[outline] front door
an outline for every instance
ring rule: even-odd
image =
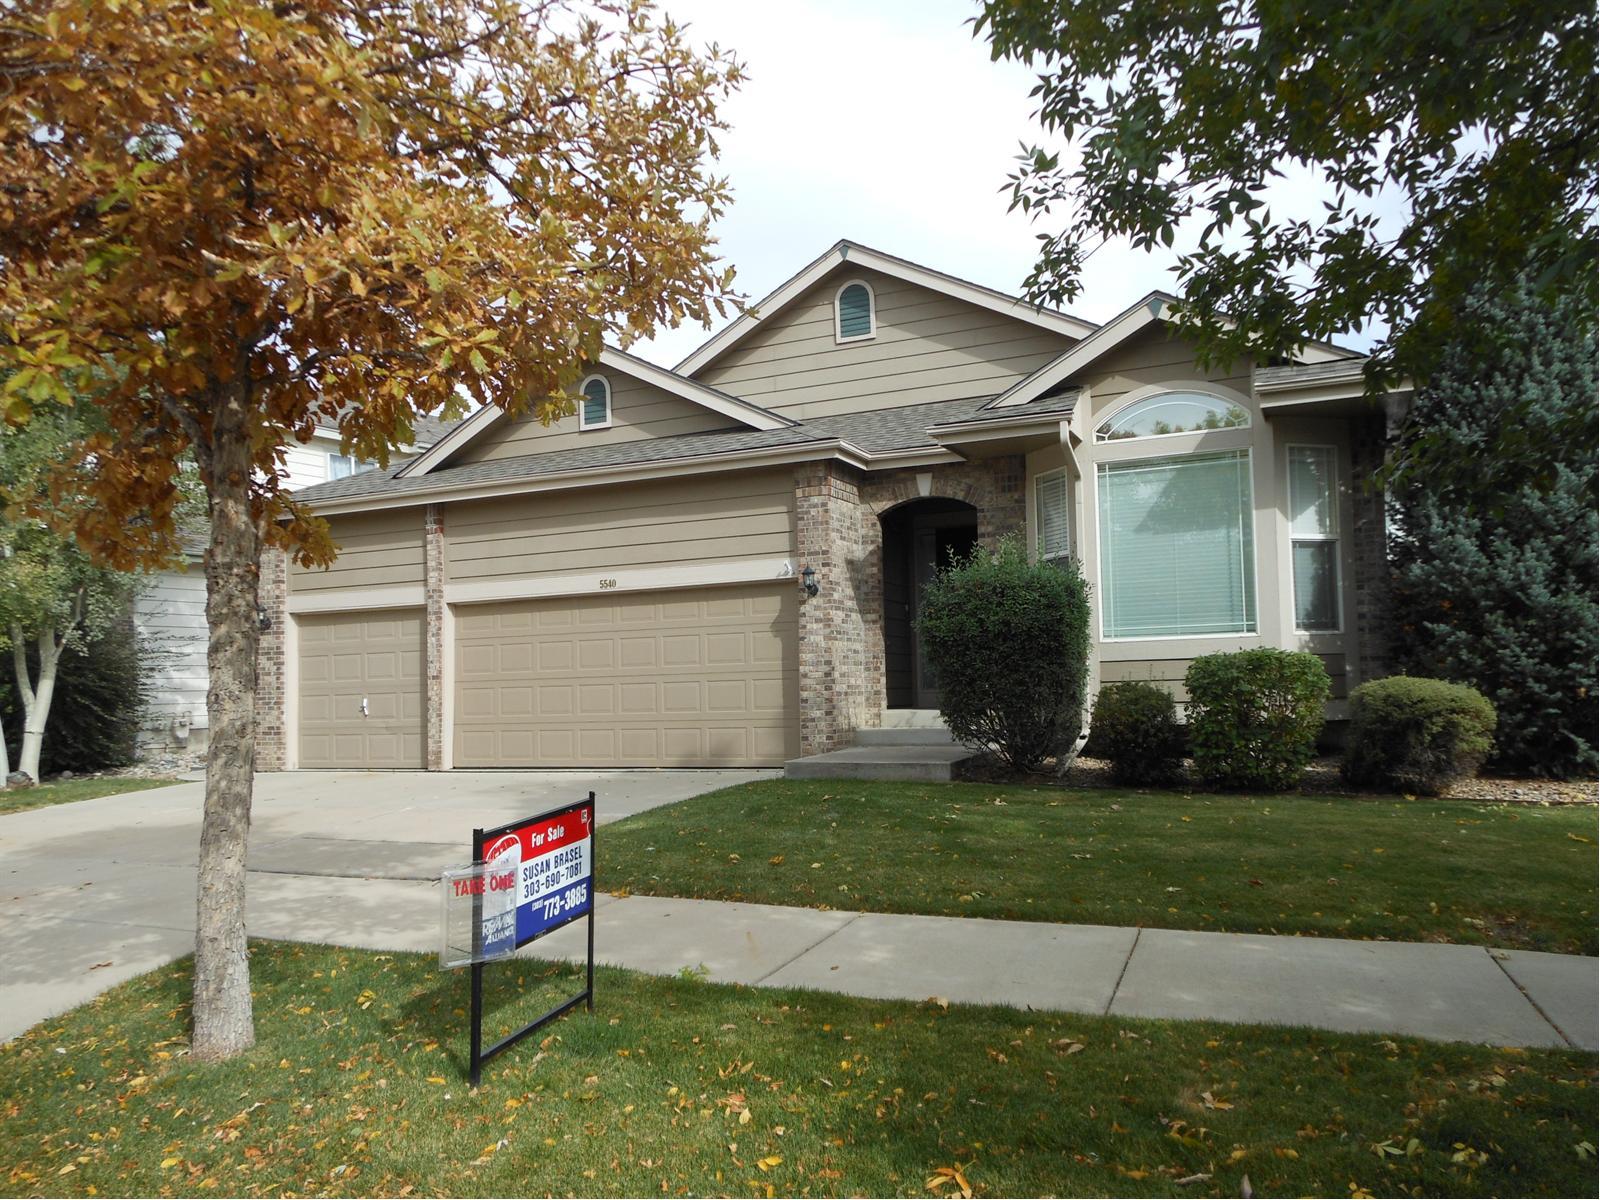
[[[915,514],[911,521],[912,637],[914,674],[914,708],[938,709],[940,701],[938,685],[917,625],[927,587],[941,569],[968,557],[976,544],[976,522],[974,512]]]

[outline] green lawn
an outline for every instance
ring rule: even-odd
[[[598,837],[599,885],[606,890],[830,908],[1116,925],[1473,943],[1596,954],[1597,871],[1595,809],[1486,806],[1456,802],[1068,790],[980,784],[886,784],[836,781],[765,781],[720,791],[608,824]]]
[[[12,1195],[915,1195],[952,1195],[953,1186],[928,1187],[939,1168],[959,1168],[976,1195],[1239,1195],[1246,1174],[1256,1195],[1592,1195],[1596,1068],[1592,1056],[1222,1025],[1076,1017],[729,987],[602,969],[597,1015],[573,1014],[491,1064],[477,1093],[463,1085],[465,974],[439,972],[432,958],[258,942],[253,953],[258,1045],[239,1061],[206,1067],[186,1059],[188,963],[149,974],[0,1048],[1,1189]],[[573,986],[570,969],[529,962],[491,968],[495,998],[520,974],[527,985],[519,1015]]]
[[[43,784],[35,787],[15,790],[0,790],[0,815],[42,807],[135,791],[140,791],[169,786],[180,781],[173,778],[144,778],[115,777],[111,778],[86,778]]]

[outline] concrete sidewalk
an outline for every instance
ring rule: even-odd
[[[1001,1004],[1081,1013],[1313,1026],[1344,1032],[1386,1033],[1510,1046],[1597,1049],[1597,959],[1584,957],[1450,945],[1242,935],[836,911],[652,897],[602,895],[596,916],[596,956],[602,962],[663,975],[692,970],[713,981],[816,989],[875,998]],[[403,881],[343,882],[339,903],[314,902],[288,876],[253,892],[251,930],[258,936],[351,943],[375,949],[433,951],[438,897],[429,886]],[[582,921],[524,949],[530,957],[582,959],[585,931]],[[340,929],[351,907],[381,918],[354,940]]]
[[[605,962],[661,974],[704,968],[707,979],[756,985],[806,987],[878,998],[1008,1004],[1081,1013],[1289,1024],[1505,1045],[1597,1048],[1597,959],[1463,946],[1185,932],[833,911],[634,896],[601,896],[596,919],[598,957]],[[470,827],[524,815],[597,787],[602,821],[761,775],[753,772],[637,772],[604,778],[553,773],[490,773],[443,776],[315,773],[261,776],[251,840],[248,925],[253,936],[427,952],[437,949],[440,869],[463,862]],[[0,825],[0,1041],[192,949],[200,788],[187,785],[6,816]],[[581,922],[525,949],[543,957],[580,956],[584,933]]]

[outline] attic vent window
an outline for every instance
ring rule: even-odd
[[[590,430],[608,428],[611,424],[611,396],[608,381],[602,376],[596,375],[585,379],[579,391],[582,397],[579,408],[579,430]]]
[[[875,305],[873,293],[869,285],[864,282],[856,281],[845,284],[836,294],[835,305],[836,342],[841,343],[873,339],[876,334]]]

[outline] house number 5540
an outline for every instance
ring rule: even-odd
[[[603,590],[606,589],[614,589],[617,585],[617,580],[614,578],[603,578],[599,580],[599,588]]]

